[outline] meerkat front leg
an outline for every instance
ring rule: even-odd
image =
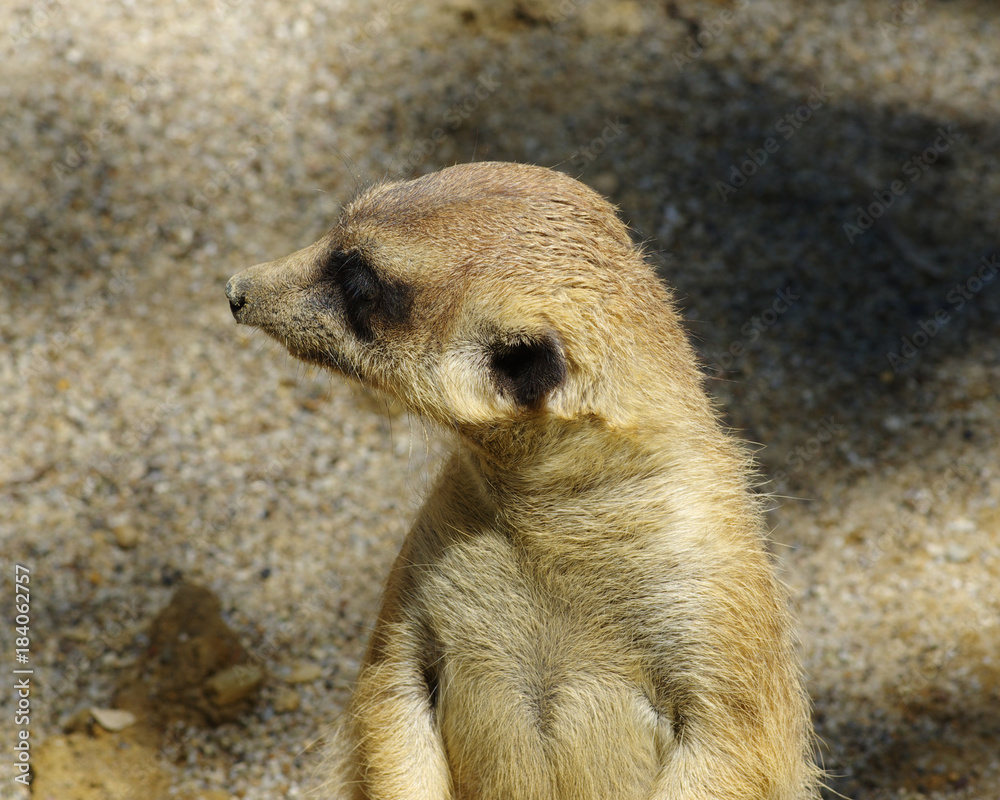
[[[360,674],[346,722],[355,751],[351,759],[358,765],[356,778],[357,797],[384,800],[446,800],[452,797],[451,779],[442,739],[436,724],[433,699],[421,665],[422,658],[415,632],[404,623],[387,623],[380,621],[374,632],[368,659]]]
[[[368,668],[358,684],[356,701],[357,713],[352,722],[359,752],[365,772],[361,778],[366,796],[383,800],[445,800],[452,796],[450,776],[440,735],[436,730],[427,692],[413,683],[409,665],[400,663],[382,663]]]

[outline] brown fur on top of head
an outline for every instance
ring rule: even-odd
[[[750,460],[718,424],[673,303],[609,203],[581,183],[551,170],[518,164],[484,163],[457,166],[411,181],[381,183],[362,191],[323,240],[285,258],[250,268],[232,278],[226,290],[237,321],[262,328],[296,355],[396,397],[413,411],[459,434],[454,453],[408,536],[386,585],[385,597],[354,698],[336,736],[330,790],[338,800],[605,800],[612,797],[660,800],[810,800],[817,795],[809,723],[782,590],[768,556],[759,506],[749,491]]]

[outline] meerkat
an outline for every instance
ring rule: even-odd
[[[330,234],[305,249],[236,274],[225,287],[236,321],[266,331],[295,356],[391,396],[450,434],[455,447],[392,566],[352,700],[333,735],[322,797],[351,800],[800,800],[818,798],[809,709],[793,644],[786,594],[774,572],[748,454],[721,428],[673,301],[610,204],[578,181],[546,168],[503,163],[458,165],[417,179],[373,185],[348,204]]]

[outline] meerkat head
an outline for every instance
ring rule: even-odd
[[[326,367],[399,399],[413,411],[461,432],[500,428],[506,423],[547,417],[628,416],[627,405],[642,395],[652,403],[664,376],[691,382],[693,361],[666,292],[641,257],[612,206],[587,187],[562,174],[538,167],[490,162],[457,166],[411,181],[381,183],[365,191],[347,206],[335,227],[322,240],[284,258],[252,267],[233,277],[225,287],[236,321],[261,328],[302,360]]]

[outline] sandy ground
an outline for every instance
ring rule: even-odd
[[[36,797],[268,798],[305,796],[323,727],[344,703],[373,615],[381,582],[437,455],[432,435],[371,397],[303,367],[233,322],[222,289],[233,271],[309,244],[325,230],[359,181],[420,174],[457,161],[500,159],[556,165],[612,197],[678,293],[718,401],[772,478],[774,546],[793,596],[830,787],[856,800],[1000,799],[1000,247],[999,243],[1000,26],[996,4],[971,0],[811,3],[790,0],[638,2],[336,2],[31,3],[6,1],[0,45],[0,413],[4,422],[0,464],[0,662],[15,669],[14,565],[30,569],[30,723],[18,722],[16,692],[0,691],[0,797],[25,798],[9,754],[20,731],[29,730]],[[245,713],[216,727],[146,720],[115,734],[78,711],[112,706],[121,682],[149,652],[152,621],[184,580],[208,586],[221,600],[222,617],[267,677]]]

